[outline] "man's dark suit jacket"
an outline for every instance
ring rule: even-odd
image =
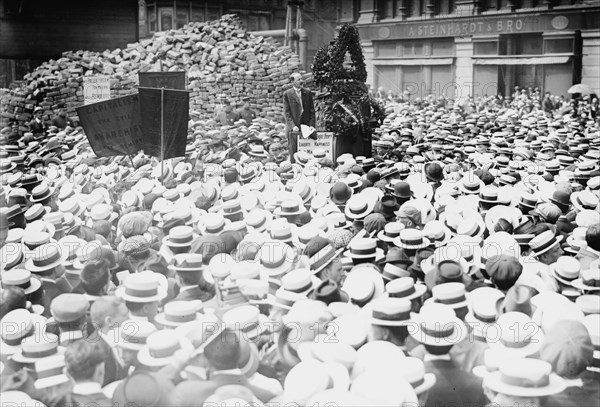
[[[301,105],[297,95],[295,89],[292,87],[284,92],[284,113],[289,132],[296,125],[299,129],[301,124],[312,126],[315,127],[315,116],[314,103],[312,93],[309,89],[301,88],[302,101]]]
[[[294,162],[293,154],[297,151],[297,136],[291,134],[293,128],[295,125],[299,129],[302,124],[315,127],[315,114],[314,103],[312,93],[309,89],[301,88],[301,93],[302,105],[294,88],[292,87],[284,92],[283,98],[284,110],[284,115],[286,122],[286,129],[288,141],[288,147],[290,155],[290,160]]]

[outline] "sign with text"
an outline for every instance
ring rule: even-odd
[[[83,77],[84,105],[87,105],[107,100],[110,100],[110,76],[93,76],[91,77]]]
[[[142,139],[142,127],[139,114],[138,94],[135,94],[83,106],[76,109],[79,119],[94,152],[97,156],[102,157],[133,154],[140,150]]]
[[[316,140],[308,138],[305,139],[299,136],[298,141],[298,151],[304,151],[312,154],[313,150],[316,148],[321,148],[325,150],[327,156],[333,160],[333,142],[334,132],[317,132],[317,138]]]
[[[361,39],[378,40],[400,40],[410,38],[427,38],[477,36],[487,36],[507,34],[560,31],[565,30],[593,29],[594,21],[597,21],[598,12],[583,13],[575,10],[565,10],[561,13],[551,13],[543,14],[537,13],[501,14],[473,16],[463,16],[459,14],[445,18],[433,19],[418,21],[405,21],[389,23],[364,24],[358,28]]]
[[[186,88],[186,83],[185,72],[181,71],[174,72],[139,72],[139,86],[149,88],[159,88],[185,90]]]
[[[146,88],[139,87],[139,107],[143,133],[142,148],[145,154],[165,159],[185,156],[185,151],[189,117],[189,91],[181,90]],[[163,149],[161,155],[161,145]],[[161,138],[161,129],[163,133]]]

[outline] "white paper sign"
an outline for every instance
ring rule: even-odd
[[[305,139],[301,137],[298,137],[298,151],[304,151],[312,154],[313,150],[316,148],[321,148],[325,150],[327,156],[333,160],[333,132],[317,132],[317,140],[309,139]]]
[[[110,91],[110,76],[93,76],[91,77],[84,77],[83,79],[84,101],[84,105],[95,103],[107,100],[110,100],[111,96]]]
[[[301,133],[303,138],[307,138],[313,134],[316,131],[314,127],[302,124],[300,127]]]

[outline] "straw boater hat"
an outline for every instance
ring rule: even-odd
[[[47,243],[36,248],[33,252],[32,256],[25,262],[25,268],[33,273],[43,272],[49,270],[62,264],[62,257],[57,244]]]
[[[383,260],[384,256],[383,249],[377,247],[377,243],[376,239],[368,238],[355,238],[350,242],[349,249],[344,252],[344,256],[359,260],[362,259],[368,259],[373,258],[377,262]]]
[[[151,322],[143,320],[127,320],[122,323],[120,331],[120,336],[118,339],[117,346],[123,349],[135,352],[139,352],[146,344],[147,338],[153,333],[157,331],[156,326]]]
[[[541,329],[527,329],[528,326],[535,327],[531,318],[526,314],[519,312],[512,311],[500,315],[496,322],[498,331],[500,334],[500,338],[490,337],[486,338],[489,348],[497,351],[502,352],[510,356],[527,357],[534,354],[539,351],[543,341],[544,335]],[[521,327],[515,331],[514,326]]]
[[[529,358],[521,358],[504,361],[499,367],[499,370],[486,376],[484,380],[484,385],[495,392],[508,395],[520,397],[543,397],[559,393],[565,390],[566,386],[564,380],[559,376],[552,372],[552,365],[545,361]]]
[[[191,247],[192,241],[199,236],[193,233],[193,228],[189,226],[181,225],[183,226],[175,226],[169,230],[169,235],[163,238],[163,244],[172,249],[175,249],[175,251],[186,248]]]
[[[240,332],[244,340],[252,340],[265,333],[270,332],[269,324],[269,320],[267,316],[260,313],[260,311],[256,306],[250,305],[241,305],[225,312],[221,318],[227,329],[231,329]]]
[[[344,248],[338,249],[328,240],[320,236],[317,236],[309,242],[304,250],[303,254],[307,256],[310,269],[313,274],[317,274],[333,261],[337,257],[342,253],[343,249]]]
[[[173,301],[164,305],[164,310],[155,316],[155,322],[160,325],[167,328],[174,328],[186,323],[202,321],[202,301],[198,300],[192,301]]]
[[[490,335],[495,334],[495,324],[498,312],[497,303],[504,298],[504,294],[499,290],[489,287],[479,287],[471,291],[468,299],[469,303],[469,311],[465,317],[465,323],[472,329],[474,334],[477,339],[485,341],[488,329],[492,329]]]
[[[26,295],[32,294],[40,289],[41,285],[41,280],[31,277],[31,272],[27,270],[23,269],[12,269],[2,273],[2,287],[5,288],[12,286],[23,288]]]
[[[167,283],[166,278],[160,274],[149,271],[145,271],[138,273],[129,275],[125,280],[124,285],[117,288],[115,294],[126,301],[141,303],[160,301],[167,296]]]
[[[400,375],[412,386],[417,396],[419,396],[432,388],[436,383],[436,377],[434,373],[425,373],[425,365],[423,361],[415,357],[406,357],[402,362],[401,367],[399,370]]]
[[[468,333],[466,327],[462,321],[456,317],[454,310],[447,305],[438,303],[431,303],[423,305],[419,314],[415,315],[414,320],[416,324],[415,329],[408,333],[416,340],[425,345],[439,347],[452,346],[462,341]]]
[[[562,235],[556,236],[553,231],[547,230],[536,236],[532,239],[529,243],[531,250],[530,256],[537,257],[551,250],[558,245],[562,241],[563,237]]]
[[[384,295],[385,289],[384,281],[381,275],[372,264],[364,263],[352,268],[351,272],[349,273],[342,286],[342,288],[349,296],[352,302],[360,306],[363,306],[371,301]]]
[[[405,326],[412,322],[411,311],[412,304],[408,299],[389,297],[390,298],[383,297],[373,300],[371,304],[370,303],[371,316],[370,320],[371,324],[379,326],[388,326],[392,327],[401,326]]]
[[[580,290],[585,291],[596,292],[600,291],[600,267],[599,260],[595,260],[589,264],[588,268],[581,271],[579,278],[578,278],[572,282],[572,286]]]
[[[66,366],[64,355],[60,354],[61,355],[48,356],[35,361],[35,368],[37,379],[34,383],[34,389],[41,390],[67,383],[71,380],[64,373]]]
[[[400,298],[408,300],[414,300],[423,296],[427,290],[427,287],[423,284],[415,284],[415,283],[412,277],[402,277],[386,282],[385,289],[389,297],[394,298]]]
[[[161,367],[172,363],[175,352],[181,349],[188,349],[192,348],[191,343],[185,338],[183,338],[178,335],[172,330],[160,330],[149,335],[146,341],[146,345],[139,351],[137,356],[138,360],[142,365],[150,367]]]
[[[423,232],[416,229],[404,229],[400,231],[399,236],[394,239],[394,244],[399,247],[403,249],[421,249],[426,247],[430,245],[431,243],[427,237],[424,237]]]
[[[4,355],[13,355],[20,350],[23,339],[36,334],[36,332],[42,332],[45,328],[45,319],[39,316],[30,313],[28,310],[19,308],[8,312],[0,321],[0,354]]]
[[[557,261],[549,266],[550,273],[555,279],[563,284],[571,286],[573,281],[579,277],[581,269],[581,265],[579,261],[575,258],[570,256],[562,256],[557,259]]]
[[[345,215],[350,219],[357,220],[363,219],[373,211],[375,205],[375,201],[367,198],[364,195],[358,194],[350,197],[346,204],[344,211]]]
[[[377,234],[377,238],[383,241],[388,243],[392,243],[395,238],[399,236],[401,231],[406,228],[403,223],[397,222],[390,222],[385,225],[383,230],[382,230]]]
[[[270,240],[272,241],[265,241],[260,250],[260,274],[266,278],[279,277],[291,270],[294,264],[295,254],[290,246],[282,242]]]
[[[30,336],[22,340],[21,345],[21,349],[11,357],[15,362],[23,364],[31,364],[43,358],[55,355],[63,355],[65,351],[64,347],[59,346],[59,338],[57,335],[50,333],[46,333],[40,337],[42,338],[37,338],[34,336]]]

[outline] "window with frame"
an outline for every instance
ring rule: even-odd
[[[537,55],[543,53],[543,38],[541,32],[540,34],[530,33],[532,34],[520,35],[516,35],[512,38],[515,43],[515,55]]]
[[[454,39],[437,39],[432,41],[431,42],[431,56],[435,57],[442,56],[450,56],[455,54],[455,46]]]
[[[478,41],[474,43],[474,55],[498,55],[498,41]]]
[[[149,33],[153,33],[157,31],[156,7],[154,4],[147,6],[147,14],[146,12],[147,20],[147,28]]]
[[[552,38],[550,39],[548,38],[544,40],[544,53],[548,53],[550,54],[557,53],[573,53],[573,38]]]
[[[418,56],[422,56],[423,54],[423,43],[421,42],[403,42],[402,45],[402,55],[405,57]]]
[[[380,0],[379,3],[380,15],[381,19],[391,19],[395,17],[395,3],[397,3],[393,0]]]
[[[187,3],[181,6],[179,1],[176,6],[176,16],[175,20],[176,24],[175,24],[177,29],[181,28],[186,24],[189,22],[189,6]]]
[[[380,58],[393,57],[399,57],[398,46],[398,41],[379,41],[376,46],[376,56]]]

